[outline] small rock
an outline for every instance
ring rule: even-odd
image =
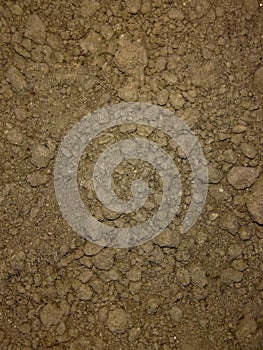
[[[138,88],[137,88],[136,84],[130,83],[123,87],[118,90],[118,96],[123,100],[127,102],[136,102],[138,98],[138,94],[137,92]]]
[[[190,275],[187,269],[183,268],[179,268],[181,269],[178,269],[176,273],[176,277],[181,284],[185,287],[188,285],[189,285],[190,281]]]
[[[58,307],[54,304],[52,303],[48,303],[48,304],[44,306],[40,313],[40,319],[43,325],[48,329],[53,325],[59,324],[62,314]]]
[[[49,176],[40,172],[35,172],[33,173],[28,175],[27,178],[27,182],[29,182],[32,187],[33,187],[41,186],[47,184],[50,178]]]
[[[251,226],[254,224],[246,226],[241,226],[238,231],[239,237],[243,240],[245,241],[250,239],[252,235],[254,232],[254,226]]]
[[[86,271],[81,272],[81,274],[79,276],[79,280],[83,283],[85,283],[89,281],[93,275],[93,271],[89,269],[84,270]]]
[[[82,50],[85,54],[89,52],[94,54],[98,52],[100,49],[102,42],[102,37],[96,32],[91,30],[85,38],[80,41],[80,46]]]
[[[263,176],[261,176],[257,181],[252,188],[250,193],[246,204],[249,212],[254,221],[261,225],[263,224]]]
[[[174,322],[178,322],[178,323],[182,321],[183,315],[182,311],[178,306],[174,305],[169,311],[169,313],[171,317]]]
[[[171,9],[168,13],[168,17],[171,19],[176,20],[174,19],[181,21],[184,19],[184,15],[183,12],[175,8]]]
[[[234,260],[231,265],[235,270],[242,272],[248,268],[248,265],[241,259],[237,260]]]
[[[176,110],[181,109],[184,105],[185,101],[181,93],[173,91],[170,92],[170,96],[169,98],[172,105]]]
[[[234,166],[228,173],[227,178],[229,183],[236,189],[244,189],[252,186],[256,180],[259,175],[259,169],[250,167]]]
[[[93,257],[92,259],[95,267],[101,270],[110,270],[114,263],[114,254],[111,250],[105,249],[103,251]]]
[[[45,43],[46,35],[46,27],[40,18],[37,14],[33,14],[28,17],[28,18],[25,24],[25,29],[24,33],[25,37],[26,37],[32,40],[36,43],[39,44],[43,44]]]
[[[257,328],[257,324],[255,320],[251,317],[247,316],[242,320],[241,320],[237,328],[236,335],[237,339],[240,341],[244,340],[245,339],[250,335],[256,332]]]
[[[215,65],[211,62],[207,62],[207,63],[200,65],[196,65],[192,67],[190,75],[192,80],[193,85],[202,87],[206,89],[208,89],[213,88],[216,84]]]
[[[129,316],[127,312],[123,309],[119,308],[116,308],[116,309],[109,311],[108,320],[107,322],[109,330],[114,333],[125,333],[125,332],[129,327]]]
[[[156,100],[158,104],[159,105],[164,106],[162,105],[166,105],[167,102],[169,97],[169,93],[168,91],[164,89],[164,90],[159,91],[156,96]]]
[[[141,271],[136,268],[132,268],[134,269],[129,270],[126,275],[129,280],[130,281],[134,281],[134,282],[142,280],[141,279]]]
[[[94,0],[83,0],[81,4],[80,12],[83,17],[91,17],[97,12],[100,7],[100,5],[98,1]]]
[[[262,66],[255,72],[254,79],[254,84],[256,88],[257,88],[260,93],[263,93],[263,66]]]
[[[103,250],[103,246],[95,244],[89,241],[88,240],[85,244],[84,248],[83,249],[85,255],[88,256],[92,256],[97,254]]]
[[[236,269],[230,268],[224,269],[221,273],[220,277],[222,282],[228,284],[236,283],[242,281],[243,277],[243,275],[241,272],[234,270]]]
[[[93,294],[93,290],[92,289],[89,285],[85,284],[80,284],[82,285],[78,288],[77,293],[77,295],[80,300],[87,301],[91,299]]]
[[[13,128],[7,132],[7,140],[12,144],[17,145],[21,145],[23,142],[23,135],[20,130],[16,127]]]
[[[197,122],[200,116],[198,110],[190,108],[185,108],[183,111],[182,115],[180,117],[190,128],[194,127],[194,126]]]
[[[156,313],[161,303],[161,299],[157,296],[154,296],[150,297],[147,301],[147,312],[151,315]]]
[[[253,145],[246,143],[242,143],[240,146],[240,148],[243,154],[248,158],[253,159],[255,158],[257,154],[257,150]]]
[[[235,125],[232,129],[233,133],[237,133],[237,134],[245,132],[247,129],[248,128],[244,125],[238,124],[239,125]]]
[[[192,283],[193,285],[197,285],[199,287],[203,287],[207,285],[207,280],[206,276],[205,271],[203,271],[201,267],[197,266],[195,266],[191,271],[191,277]]]
[[[7,72],[6,79],[12,86],[15,90],[20,91],[25,89],[26,87],[27,89],[27,84],[24,76],[16,67],[12,66],[11,66]]]
[[[133,42],[133,43],[120,47],[115,56],[115,62],[120,71],[122,71],[128,74],[132,74],[139,70],[139,71],[143,71],[146,66],[148,62],[147,54],[143,46],[137,42]]]
[[[31,160],[32,164],[39,168],[46,168],[48,165],[51,159],[53,159],[55,154],[55,146],[52,142],[48,142],[48,145],[46,146],[40,145],[38,144],[34,146],[31,150],[31,154],[32,154]]]
[[[181,241],[181,236],[179,232],[173,231],[169,229],[166,229],[154,239],[154,243],[163,248],[165,247],[170,248],[177,248],[179,245]]]
[[[242,250],[239,244],[231,244],[228,249],[228,253],[231,259],[239,257],[241,254],[242,256]]]
[[[232,212],[225,212],[222,216],[219,223],[220,228],[221,228],[228,231],[232,234],[235,235],[238,231],[239,226],[238,223],[237,219],[234,213]]]
[[[125,3],[127,12],[131,13],[132,14],[137,14],[139,11],[141,7],[141,0],[125,0]]]
[[[214,167],[210,166],[209,169],[209,183],[215,184],[219,183],[222,179],[223,177],[223,173],[221,171]]]

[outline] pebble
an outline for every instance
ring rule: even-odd
[[[132,14],[136,14],[140,11],[141,5],[141,0],[125,0],[125,3],[127,12],[128,12]]]
[[[234,213],[229,211],[230,212],[225,212],[221,217],[219,224],[220,228],[221,228],[228,231],[232,234],[235,235],[238,231],[239,226],[238,223],[237,219]]]
[[[251,190],[249,194],[248,199],[246,204],[249,212],[254,221],[261,225],[263,224],[263,176],[261,176],[254,185]]]
[[[241,320],[237,328],[236,332],[236,336],[239,341],[243,341],[250,335],[256,332],[257,328],[257,324],[253,317],[246,316],[245,318]]]
[[[195,285],[196,285],[199,287],[205,287],[207,284],[207,280],[205,271],[199,266],[196,266],[192,268],[190,272],[192,284]]]
[[[254,231],[253,226],[249,225],[251,226],[247,225],[249,226],[241,226],[238,231],[238,232],[240,239],[244,240],[245,241],[250,239],[252,235],[252,234]]]
[[[248,265],[243,261],[245,260],[240,259],[238,260],[234,260],[231,265],[235,270],[242,272],[248,268]]]
[[[54,325],[59,324],[62,314],[59,308],[53,303],[48,303],[48,304],[44,306],[40,313],[40,319],[45,328],[50,329],[51,326]]]
[[[236,244],[231,244],[228,248],[228,255],[229,255],[231,259],[236,258],[242,255],[242,250],[239,244],[235,243]]]
[[[104,247],[100,245],[95,244],[89,241],[88,240],[85,244],[85,245],[83,249],[85,255],[88,256],[92,256],[97,254],[102,251]]]
[[[170,92],[170,96],[169,98],[172,105],[176,110],[181,109],[184,105],[185,101],[181,93],[173,91]]]
[[[222,282],[228,284],[236,283],[242,281],[243,277],[243,276],[242,272],[236,270],[232,268],[225,268],[221,273],[220,277]]]
[[[240,148],[243,154],[248,158],[253,159],[255,158],[257,154],[257,150],[253,145],[246,143],[242,143],[240,146]]]
[[[12,86],[15,90],[19,92],[27,88],[27,83],[24,76],[16,67],[12,66],[8,69],[6,76],[6,79]]]
[[[164,89],[164,90],[159,91],[156,96],[156,100],[158,105],[162,105],[160,106],[166,105],[167,102],[169,97],[169,93],[168,91]]]
[[[166,229],[154,239],[154,243],[163,248],[165,247],[170,248],[177,248],[181,242],[181,236],[179,232],[173,231],[169,229]]]
[[[211,165],[208,169],[209,173],[209,183],[216,184],[217,184],[221,181],[223,177],[223,173],[218,169],[212,166]]]
[[[183,12],[175,8],[172,8],[168,13],[168,17],[171,19],[176,20],[174,19],[181,21],[185,18],[183,17],[185,17]]]
[[[119,70],[124,72],[125,73],[130,74],[135,73],[135,70],[143,70],[146,66],[148,62],[147,54],[144,48],[144,46],[136,42],[133,42],[133,43],[120,47],[116,53],[114,59],[117,66]]]
[[[127,102],[136,102],[138,98],[137,86],[134,84],[130,83],[123,87],[118,90],[118,96],[123,100]]]
[[[7,132],[7,136],[6,136],[8,141],[12,144],[17,145],[21,145],[23,142],[23,135],[20,130],[16,127],[13,128]]]
[[[169,311],[169,313],[171,317],[171,319],[175,322],[180,323],[182,321],[183,315],[182,311],[178,306],[174,305]]]
[[[97,12],[100,7],[100,5],[98,1],[94,0],[82,0],[80,10],[81,16],[86,17],[91,17]]]
[[[45,43],[46,35],[46,26],[37,14],[33,14],[28,17],[28,18],[25,24],[24,36],[27,38],[31,39],[33,41],[38,44],[43,44]]]
[[[187,269],[185,268],[181,268],[177,270],[176,275],[177,280],[185,287],[190,284],[190,275]]]
[[[116,309],[109,311],[107,323],[109,330],[114,333],[125,333],[129,327],[129,315],[124,309],[120,308],[116,308]]]
[[[92,260],[95,267],[101,270],[110,270],[112,267],[114,263],[114,254],[111,250],[105,249],[103,251],[98,254],[94,256],[93,256]]]
[[[161,299],[157,296],[152,296],[148,298],[147,303],[147,313],[152,315],[156,313],[158,309],[161,304]]]
[[[253,185],[259,175],[259,169],[257,168],[249,167],[235,166],[228,172],[227,176],[228,182],[236,189],[244,189],[249,187]]]
[[[40,172],[35,172],[33,173],[28,175],[27,177],[27,181],[32,187],[36,187],[44,185],[48,183],[50,178],[51,177],[47,175]]]
[[[126,275],[129,280],[130,281],[134,281],[134,282],[142,280],[141,279],[141,271],[136,268],[133,268],[129,270]]]
[[[93,290],[92,289],[89,285],[85,284],[81,284],[77,291],[77,295],[80,300],[87,301],[91,299],[93,294]]]
[[[31,159],[31,163],[37,167],[40,168],[46,168],[48,165],[51,159],[53,159],[55,154],[55,144],[54,144],[51,142],[49,142],[47,146],[45,146],[37,144],[31,149],[31,155],[32,155]]]

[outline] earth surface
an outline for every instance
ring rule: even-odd
[[[0,82],[1,176],[0,195],[0,350],[54,349],[85,350],[162,350],[240,350],[263,350],[263,134],[263,1],[154,0],[108,1],[91,0],[75,1],[68,0],[38,1],[27,0],[7,1],[0,0]],[[104,132],[88,146],[80,162],[78,179],[81,196],[94,217],[108,225],[123,227],[146,220],[157,210],[161,191],[161,182],[158,174],[148,163],[133,159],[120,165],[113,176],[113,186],[117,195],[125,201],[131,198],[131,182],[140,177],[149,181],[149,200],[141,211],[124,216],[106,209],[97,199],[91,184],[91,178],[94,162],[103,150],[120,139],[140,137],[154,141],[173,156],[181,174],[184,193],[181,212],[160,236],[142,245],[125,249],[98,246],[81,237],[63,218],[56,199],[54,187],[54,165],[59,146],[69,130],[86,115],[100,108],[123,101],[148,103],[165,107],[189,125],[201,144],[209,169],[209,188],[206,204],[197,222],[188,232],[182,234],[177,230],[191,200],[191,170],[185,154],[163,132],[135,125],[123,125]]]

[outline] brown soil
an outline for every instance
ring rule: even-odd
[[[262,172],[263,138],[263,10],[262,1],[252,0],[234,1],[184,0],[133,0],[33,1],[28,0],[8,1],[0,0],[0,57],[1,61],[0,80],[1,175],[0,198],[0,349],[48,349],[93,350],[137,349],[220,350],[224,349],[259,350],[263,349],[263,176]],[[210,183],[206,206],[196,225],[184,235],[174,238],[175,224],[155,240],[131,249],[104,248],[91,244],[72,230],[61,214],[55,196],[53,178],[54,162],[58,147],[70,128],[85,115],[104,106],[121,101],[137,101],[160,105],[174,112],[192,128],[199,140],[209,164]],[[158,175],[142,164],[132,162],[123,166],[128,174],[144,166],[153,183],[159,183]],[[112,221],[111,213],[94,202],[87,203],[98,219]],[[117,171],[115,188],[124,199],[130,196],[129,188],[133,175],[122,189]],[[79,181],[83,197],[90,191],[83,165]],[[164,134],[151,134],[152,139],[164,146],[169,142]],[[102,151],[96,141],[88,157],[90,162]],[[135,130],[114,129],[110,135],[116,136],[140,132]],[[181,169],[186,176],[189,168],[181,154]],[[103,146],[113,141],[105,134]],[[128,224],[119,218],[118,225]],[[140,135],[148,137],[146,128]],[[131,220],[141,220],[136,215]]]

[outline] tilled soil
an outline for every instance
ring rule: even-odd
[[[261,350],[263,346],[263,174],[262,170],[263,86],[263,1],[153,0],[114,1],[106,0],[2,1],[0,7],[1,71],[0,102],[1,152],[0,220],[1,224],[0,277],[0,349],[48,349],[93,350],[138,349],[220,350],[224,349]],[[171,110],[191,127],[202,146],[209,165],[209,190],[206,205],[196,225],[185,234],[177,233],[178,218],[157,238],[143,245],[128,249],[103,248],[83,239],[63,218],[55,197],[53,177],[55,158],[60,142],[73,125],[90,112],[122,101],[152,103]],[[145,128],[124,125],[100,136],[102,140],[95,140],[81,160],[79,175],[80,191],[90,210],[97,219],[120,227],[147,217],[157,208],[152,204],[145,211],[128,218],[116,215],[100,205],[89,184],[92,162],[105,147],[122,137],[147,137],[171,152],[173,148],[167,135]],[[160,195],[160,182],[158,176],[148,164],[133,160],[116,170],[115,179],[116,191],[122,199],[130,199],[130,183],[139,175],[150,175],[153,203],[155,189]],[[188,204],[191,196],[189,166],[182,151],[178,150],[177,162],[183,178],[185,194],[184,205]],[[125,172],[127,180],[121,181]]]

